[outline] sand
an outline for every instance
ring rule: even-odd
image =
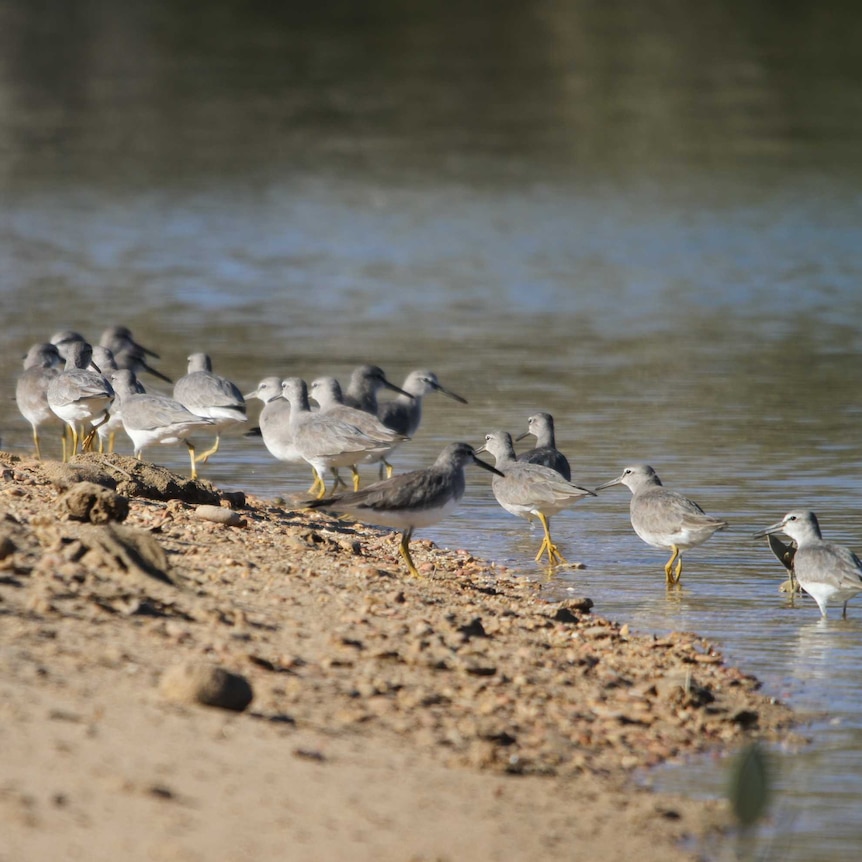
[[[0,862],[24,860],[523,860],[692,860],[730,824],[725,803],[667,796],[645,789],[646,769],[707,751],[721,754],[751,739],[790,739],[792,711],[762,693],[756,679],[726,664],[716,648],[691,632],[655,638],[591,613],[589,599],[547,602],[540,585],[460,551],[442,551],[418,537],[410,546],[423,578],[410,577],[397,553],[397,535],[284,503],[222,494],[215,488],[121,456],[78,456],[69,466],[0,452]],[[217,668],[235,675],[232,707],[242,707],[244,685],[254,696],[244,710],[201,704],[221,696],[187,685],[189,676]]]

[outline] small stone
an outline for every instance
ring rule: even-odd
[[[198,505],[195,510],[195,517],[200,519],[227,526],[238,527],[244,527],[248,524],[238,513],[230,509],[211,505]]]
[[[250,684],[246,678],[213,665],[202,663],[185,663],[168,668],[162,675],[159,686],[161,695],[169,700],[187,704],[196,703],[236,711],[243,711],[253,700],[253,692]]]

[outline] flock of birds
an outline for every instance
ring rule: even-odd
[[[457,505],[465,490],[465,466],[473,463],[493,473],[492,490],[501,507],[512,514],[541,522],[544,536],[535,561],[547,556],[550,565],[566,564],[550,533],[550,518],[576,501],[611,486],[626,485],[631,492],[630,517],[633,530],[647,545],[672,552],[664,568],[668,586],[681,582],[682,552],[705,542],[728,522],[707,515],[698,504],[665,486],[650,465],[628,465],[620,476],[592,490],[572,483],[570,464],[556,447],[553,418],[545,412],[529,416],[527,431],[515,438],[536,437],[536,447],[517,455],[509,432],[492,430],[477,449],[465,443],[449,443],[430,467],[394,476],[388,456],[416,433],[421,420],[423,397],[437,391],[465,404],[467,400],[442,386],[433,371],[419,370],[410,373],[401,388],[390,382],[379,367],[365,364],[355,369],[344,392],[335,377],[319,377],[309,386],[301,378],[266,377],[246,396],[229,380],[214,373],[207,353],[189,355],[187,373],[173,384],[173,397],[147,392],[137,376],[145,371],[170,384],[171,380],[147,362],[158,355],[136,342],[128,328],[117,326],[104,331],[98,345],[92,346],[79,333],[63,330],[28,350],[15,392],[19,410],[32,427],[36,456],[41,458],[40,427],[62,422],[63,459],[92,448],[98,436],[100,451],[113,451],[115,433],[122,428],[132,441],[136,457],[155,444],[184,444],[189,450],[192,479],[197,477],[197,467],[218,452],[221,432],[230,425],[247,421],[246,398],[263,401],[258,430],[268,451],[281,462],[310,464],[314,479],[305,506],[349,514],[367,522],[401,531],[400,552],[411,574],[419,576],[408,547],[414,530],[438,522]],[[862,561],[848,548],[824,541],[814,512],[795,510],[756,535],[769,537],[772,549],[791,572],[791,580],[814,598],[824,618],[829,604],[842,602],[845,617],[847,601],[862,590]],[[379,463],[381,480],[362,489],[358,464]],[[190,436],[203,432],[215,435],[208,450],[198,454]],[[346,490],[338,469],[351,468],[354,490]],[[382,388],[397,392],[395,399],[377,402]],[[774,538],[779,531],[794,541],[789,547]],[[476,457],[484,452],[494,457],[493,465]],[[327,494],[326,475],[333,477]]]

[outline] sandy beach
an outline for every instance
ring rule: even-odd
[[[410,547],[423,578],[410,577],[398,555],[398,535],[281,502],[242,497],[122,456],[81,455],[68,465],[0,452],[0,747],[0,862],[43,859],[132,860],[536,860],[540,859],[679,860],[698,858],[697,841],[729,824],[725,803],[667,796],[642,788],[645,768],[705,751],[720,753],[751,739],[783,740],[793,733],[791,710],[761,692],[758,680],[725,663],[718,649],[692,632],[657,638],[603,618],[588,598],[547,602],[541,585],[473,557],[468,550],[442,551],[418,536]],[[201,705],[201,689],[182,682],[215,667],[236,675],[234,694],[249,685],[254,697],[243,710]]]

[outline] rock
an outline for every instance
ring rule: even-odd
[[[234,711],[243,711],[253,700],[253,692],[250,684],[244,676],[230,672],[211,664],[187,662],[167,669],[160,678],[159,689],[161,694],[165,699],[179,703],[208,705]]]
[[[115,491],[94,482],[85,481],[74,484],[61,499],[69,517],[73,520],[86,521],[95,524],[104,524],[112,521],[123,522],[129,514],[129,500]]]
[[[226,526],[243,527],[248,523],[236,512],[230,509],[212,505],[199,505],[195,510],[195,517],[215,523],[221,524]]]

